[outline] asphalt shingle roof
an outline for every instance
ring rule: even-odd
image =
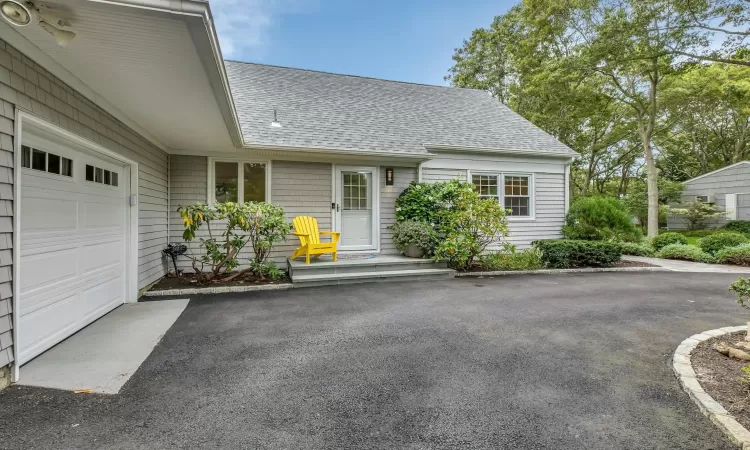
[[[412,153],[426,153],[424,143],[448,146],[490,148],[508,150],[548,152],[575,155],[573,151],[484,92],[477,90],[425,85],[249,63],[225,61],[231,89],[245,142],[254,145],[286,146],[323,149]],[[275,108],[282,128],[270,128]]]

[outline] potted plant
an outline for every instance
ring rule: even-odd
[[[432,227],[427,223],[416,221],[407,221],[394,224],[391,228],[393,243],[398,250],[402,252],[405,256],[413,258],[421,258],[427,255],[431,255],[438,244],[438,239],[436,234]]]

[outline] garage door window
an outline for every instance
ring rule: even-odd
[[[90,165],[86,165],[86,181],[107,185],[118,187],[119,177],[117,172],[108,170]]]
[[[73,177],[73,163],[71,159],[26,146],[22,146],[22,167],[69,177]]]

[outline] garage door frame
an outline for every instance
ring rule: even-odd
[[[138,209],[137,205],[138,181],[138,164],[134,161],[120,155],[94,142],[74,134],[36,116],[16,108],[15,120],[14,157],[13,250],[12,254],[13,272],[13,349],[14,353],[13,376],[13,382],[18,381],[20,376],[18,335],[20,304],[20,280],[22,276],[20,272],[20,234],[21,164],[21,146],[23,139],[23,129],[25,125],[40,129],[51,134],[60,139],[71,142],[88,150],[118,161],[125,165],[130,166],[130,190],[129,194],[130,202],[126,264],[126,295],[125,302],[136,302],[138,295],[138,273],[137,269],[138,251]]]

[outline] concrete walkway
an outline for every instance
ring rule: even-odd
[[[674,260],[625,255],[621,258],[624,260],[635,261],[647,263],[662,267],[677,272],[690,272],[713,273],[727,273],[750,274],[750,267],[735,266],[731,265],[708,264],[688,261]]]
[[[95,393],[116,394],[135,372],[186,308],[189,299],[154,302],[124,304],[20,368],[19,385],[35,386],[67,390],[90,390]]]

